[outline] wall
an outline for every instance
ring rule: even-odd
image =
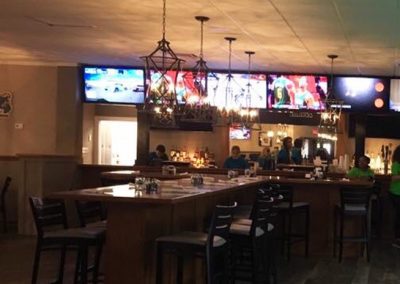
[[[259,146],[259,132],[266,132],[270,130],[274,131],[275,135],[280,130],[282,126],[278,124],[261,124],[261,131],[252,130],[251,135],[251,140],[230,140],[230,147],[234,145],[238,145],[241,149],[241,151],[248,152],[260,152],[264,146]],[[307,126],[291,125],[287,125],[286,131],[288,135],[294,139],[301,137],[315,137],[315,134],[313,134],[313,130],[318,128],[315,126]],[[276,135],[273,139],[273,143],[272,147],[276,147],[280,148],[282,146],[276,142]]]
[[[150,130],[150,151],[154,151],[157,145],[161,144],[165,145],[167,149],[167,154],[173,148],[186,149],[191,157],[196,149],[204,149],[208,147],[210,152],[215,153],[216,164],[220,167],[222,166],[225,159],[229,153],[229,149],[228,128],[225,126],[215,126],[213,132],[199,131],[178,131],[156,130]]]
[[[0,132],[5,139],[0,139],[0,155],[14,155],[18,153],[43,154],[65,154],[76,155],[80,150],[81,141],[77,138],[81,132],[78,121],[81,120],[77,88],[78,84],[77,67],[36,66],[26,66],[0,65],[0,91],[11,91],[13,95],[13,110],[10,117],[0,117]],[[15,123],[22,123],[23,129],[15,129]]]
[[[388,145],[392,144],[392,153],[398,145],[399,147],[400,145],[400,140],[398,139],[377,138],[376,138],[366,138],[365,147],[365,151],[369,156],[374,157],[381,153],[381,146],[384,145]]]
[[[0,92],[9,91],[13,93],[13,110],[9,117],[0,117],[0,159],[0,184],[8,174],[13,178],[9,194],[7,196],[7,211],[11,222],[16,221],[18,215],[19,226],[23,222],[23,215],[30,223],[32,219],[27,202],[26,196],[36,194],[41,197],[47,192],[67,188],[71,180],[71,174],[66,175],[66,170],[69,166],[69,172],[73,172],[76,162],[79,162],[82,146],[82,107],[78,90],[78,67],[36,66],[0,65]],[[56,156],[68,156],[68,160],[62,157],[57,167],[50,166],[46,168],[37,166],[45,160]],[[27,168],[22,162],[22,154],[28,154],[39,162]],[[22,124],[23,128],[19,129],[14,128],[16,123]],[[37,171],[42,171],[42,175],[37,175]],[[47,184],[42,183],[44,176]]]

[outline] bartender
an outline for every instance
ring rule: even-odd
[[[292,143],[292,138],[288,136],[289,137],[285,137],[282,141],[282,149],[279,151],[277,159],[277,163],[280,164],[291,164],[292,162],[291,151],[293,146]]]
[[[231,147],[231,156],[226,159],[224,163],[224,168],[231,169],[248,169],[249,167],[248,163],[247,162],[240,154],[240,147],[236,145]]]

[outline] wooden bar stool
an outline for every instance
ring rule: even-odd
[[[189,255],[193,257],[200,257],[205,259],[207,271],[206,278],[208,284],[218,283],[217,279],[221,277],[226,284],[228,282],[229,274],[229,232],[233,216],[233,211],[236,206],[236,202],[235,204],[228,206],[217,205],[214,211],[208,233],[198,232],[184,232],[173,235],[160,237],[156,240],[157,252],[157,260],[156,283],[161,284],[163,276],[163,257],[164,253],[172,253],[178,257],[177,272],[177,279],[176,283],[183,283],[183,257]],[[221,267],[217,266],[222,263]]]
[[[341,187],[340,192],[340,204],[336,205],[334,209],[334,233],[333,240],[334,238],[333,253],[336,257],[336,247],[339,242],[339,263],[342,259],[343,247],[343,241],[354,242],[359,242],[365,245],[368,263],[370,260],[370,253],[369,249],[370,235],[370,222],[369,217],[370,203],[370,199],[372,192],[372,188],[352,187],[345,186],[347,187]],[[344,229],[345,219],[349,219],[351,218],[359,218],[362,222],[362,234],[357,236],[344,236]],[[340,224],[339,237],[337,233],[337,226],[338,220]]]
[[[282,234],[278,238],[282,240],[282,245],[281,249],[283,253],[286,246],[287,259],[290,260],[291,252],[291,247],[293,243],[298,242],[304,241],[305,256],[308,257],[309,245],[309,227],[310,207],[309,203],[305,202],[294,202],[293,199],[294,196],[292,187],[288,185],[273,185],[277,193],[282,196],[282,200],[276,207],[282,220]],[[293,232],[293,216],[304,215],[304,227],[303,232]]]
[[[246,280],[255,283],[264,282],[269,283],[271,272],[272,251],[270,246],[271,238],[268,238],[275,227],[270,222],[270,216],[272,215],[274,199],[263,194],[259,193],[254,203],[250,221],[249,219],[238,219],[233,222],[230,230],[232,245],[232,271],[233,281],[238,280]],[[276,280],[276,274],[272,273],[274,283]]]
[[[80,275],[75,274],[74,283],[88,283],[87,272],[87,254],[89,246],[93,246],[97,247],[103,244],[104,238],[104,229],[94,227],[88,228],[74,228],[68,229],[64,201],[43,199],[38,197],[29,197],[29,201],[32,211],[37,232],[37,242],[33,266],[32,279],[33,284],[37,283],[39,268],[40,257],[42,251],[53,250],[60,250],[60,259],[57,283],[62,283],[66,251],[70,249],[78,251],[78,261],[79,267],[76,267],[76,271],[80,271]]]

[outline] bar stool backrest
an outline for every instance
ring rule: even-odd
[[[347,186],[343,186],[340,191],[341,197],[341,210],[345,210],[345,211],[350,208],[358,208],[363,209],[367,212],[369,208],[370,199],[372,192],[373,187],[361,187]]]
[[[274,189],[281,197],[281,202],[288,202],[289,204],[289,208],[292,208],[293,206],[293,187],[288,185],[284,185],[274,184],[276,185],[271,185]]]
[[[102,203],[100,202],[88,201],[90,202],[84,201],[76,201],[76,205],[78,213],[79,220],[81,227],[85,227],[88,223],[93,222],[101,221],[106,219],[106,215],[104,207]]]
[[[59,229],[68,229],[65,206],[64,202],[59,200],[55,200],[43,199],[39,197],[29,197],[29,201],[32,211],[36,228],[39,237],[42,237],[46,231],[49,231]]]
[[[211,222],[207,241],[207,246],[210,250],[214,245],[214,241],[216,236],[221,238],[227,241],[229,238],[230,227],[233,219],[234,210],[237,206],[236,202],[231,205],[216,205]]]
[[[271,217],[274,213],[273,208],[274,203],[274,199],[271,197],[267,196],[263,196],[263,198],[260,198],[256,200],[254,205],[253,208],[255,208],[252,220],[250,231],[250,235],[252,236],[256,236],[256,232],[257,228],[261,229],[265,232],[269,231],[268,230],[268,224],[270,221]]]

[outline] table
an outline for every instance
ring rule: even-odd
[[[198,187],[191,186],[189,179],[184,179],[172,181],[161,181],[159,194],[148,194],[131,189],[126,185],[95,188],[73,191],[54,193],[47,197],[75,200],[100,201],[107,203],[108,215],[106,249],[105,254],[106,276],[105,283],[155,283],[155,239],[160,236],[186,230],[195,230],[200,231],[204,229],[204,221],[210,218],[216,203],[229,203],[237,200],[239,204],[251,204],[257,188],[261,187],[268,183],[292,184],[295,189],[295,198],[310,202],[311,208],[311,220],[310,253],[316,252],[325,247],[330,239],[330,233],[333,225],[332,220],[333,204],[339,200],[339,186],[347,185],[370,186],[370,183],[362,181],[328,180],[318,180],[314,181],[302,179],[270,177],[240,178],[228,181],[225,176],[205,177],[205,185]],[[198,283],[200,276],[195,273],[187,273],[184,278],[190,283]],[[174,283],[174,277],[172,272],[165,277],[165,283]]]

